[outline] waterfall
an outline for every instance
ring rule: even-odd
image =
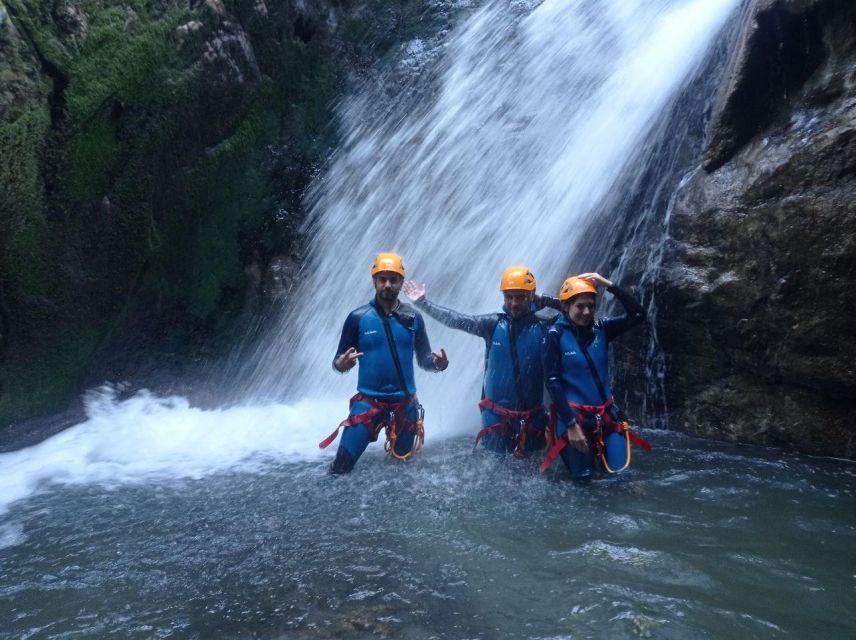
[[[307,260],[287,313],[252,364],[250,395],[255,401],[339,394],[343,402],[355,385],[353,376],[337,376],[329,368],[346,314],[373,296],[368,266],[380,250],[402,253],[410,277],[428,285],[428,298],[468,313],[489,313],[502,308],[498,284],[501,271],[510,264],[528,264],[539,279],[539,290],[554,294],[577,254],[592,252],[578,245],[622,176],[644,165],[644,141],[695,72],[739,0],[546,0],[540,3],[499,0],[477,10],[449,39],[434,71],[438,85],[432,90],[406,92],[394,106],[384,94],[356,96],[341,107],[345,143],[310,193],[310,217],[305,229],[309,244]],[[433,348],[445,347],[452,363],[446,374],[418,376],[420,395],[431,412],[443,398],[443,420],[473,423],[482,362],[480,341],[427,321]]]
[[[533,2],[500,0],[481,7],[436,48],[408,42],[403,65],[419,70],[419,76],[392,100],[384,89],[353,96],[340,107],[345,141],[310,193],[311,215],[305,230],[309,250],[298,285],[279,324],[233,386],[243,405],[204,410],[179,397],[160,398],[144,393],[123,400],[110,388],[87,396],[87,420],[36,446],[0,456],[0,466],[10,480],[0,489],[0,515],[14,502],[55,484],[129,484],[156,478],[196,478],[231,470],[264,468],[271,460],[315,464],[333,451],[321,452],[316,445],[345,414],[356,376],[334,374],[331,363],[346,313],[373,297],[369,267],[378,251],[401,252],[411,277],[428,285],[429,298],[467,313],[486,313],[500,310],[499,277],[504,266],[523,263],[534,269],[540,290],[554,294],[569,268],[588,269],[607,264],[620,267],[637,225],[615,214],[642,199],[640,209],[667,202],[675,183],[661,171],[677,172],[678,164],[659,140],[687,134],[697,119],[669,120],[680,94],[698,78],[717,37],[740,0],[548,0]],[[420,397],[426,408],[428,447],[448,436],[475,432],[483,353],[481,340],[448,330],[427,318],[433,348],[446,347],[452,364],[442,375],[416,371]],[[424,56],[414,65],[413,52]]]

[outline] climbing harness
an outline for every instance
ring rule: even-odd
[[[413,394],[397,402],[385,402],[358,392],[350,401],[351,410],[356,402],[361,402],[371,406],[368,410],[348,417],[339,424],[334,432],[320,443],[319,447],[323,449],[330,445],[336,438],[341,428],[347,428],[363,423],[369,432],[371,442],[376,441],[381,431],[385,429],[386,439],[384,447],[389,456],[399,460],[408,460],[421,450],[424,444],[424,409]],[[381,313],[384,330],[401,389],[406,394],[407,386],[388,316]],[[395,450],[396,441],[403,430],[416,434],[410,451],[405,454],[398,454]],[[405,417],[405,409],[416,402],[417,419],[413,423]],[[385,259],[397,258],[400,262],[400,257],[393,254],[380,254],[374,268]],[[380,419],[375,421],[376,415],[387,414]],[[403,265],[401,265],[401,273],[403,276]]]
[[[389,456],[395,459],[403,461],[408,460],[420,452],[424,444],[424,409],[421,405],[417,405],[417,417],[416,421],[411,423],[405,419],[401,420],[402,425],[409,431],[415,433],[414,441],[410,451],[402,455],[395,452],[395,447],[398,436],[398,427],[399,421],[395,412],[390,412],[389,417],[386,423],[386,441],[384,447]]]
[[[500,421],[482,429],[477,434],[473,449],[474,451],[482,437],[492,434],[498,434],[506,436],[515,432],[512,424],[516,422],[518,426],[515,438],[515,447],[512,454],[518,458],[523,457],[528,436],[539,437],[543,436],[543,430],[537,428],[534,424],[534,419],[543,412],[543,406],[539,405],[527,411],[515,411],[497,404],[487,398],[483,398],[479,404],[479,409],[490,411],[500,416]]]
[[[626,469],[630,463],[631,443],[639,446],[646,451],[651,451],[651,444],[631,431],[629,424],[625,421],[618,422],[612,416],[609,410],[613,405],[614,400],[610,399],[600,405],[583,405],[568,401],[568,406],[576,413],[575,422],[582,429],[587,441],[604,470],[611,474],[620,472]],[[627,449],[627,456],[626,463],[619,469],[612,469],[607,463],[604,440],[614,432],[625,437]],[[555,407],[551,407],[550,420],[548,427],[548,453],[544,462],[540,467],[541,472],[545,472],[551,465],[554,460],[569,443],[567,432],[560,438],[555,437],[556,415]],[[586,417],[594,420],[595,425],[593,429],[586,428]]]
[[[363,412],[349,417],[342,421],[330,435],[319,443],[319,448],[323,449],[329,446],[338,436],[340,429],[362,424],[368,429],[371,443],[376,441],[381,431],[385,430],[386,436],[385,449],[391,457],[400,460],[408,460],[421,450],[424,443],[424,409],[418,402],[415,396],[410,396],[399,402],[384,402],[358,392],[350,400],[351,409],[357,401],[367,404],[371,407]],[[416,434],[413,446],[408,453],[402,455],[395,452],[395,443],[401,431],[408,431]],[[417,402],[417,418],[414,423],[404,417],[406,408],[414,402]],[[375,423],[375,417],[382,414],[387,414]]]

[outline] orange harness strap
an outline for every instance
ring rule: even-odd
[[[589,433],[584,429],[584,433],[604,469],[610,473],[616,473],[623,470],[629,466],[630,458],[630,447],[631,443],[641,447],[644,451],[651,451],[651,444],[631,431],[626,421],[616,422],[608,410],[613,404],[613,399],[601,405],[581,405],[568,400],[568,405],[576,413],[575,421],[582,429],[586,415],[595,416],[597,425],[593,433]],[[626,438],[628,450],[627,461],[622,469],[614,470],[609,467],[606,461],[604,439],[615,431]],[[542,473],[549,469],[555,459],[569,443],[567,432],[559,439],[555,438],[556,413],[555,407],[551,407],[550,420],[548,428],[548,455],[540,467]]]
[[[330,445],[338,436],[340,429],[362,424],[366,425],[371,434],[371,441],[375,441],[385,425],[389,433],[389,422],[397,422],[397,415],[401,412],[415,400],[415,396],[410,396],[399,402],[383,402],[357,392],[350,400],[349,406],[353,407],[354,403],[361,402],[369,404],[371,408],[361,413],[349,417],[342,421],[330,435],[319,443],[319,448],[323,449]],[[382,421],[375,427],[371,427],[374,417],[383,412],[390,413],[391,418],[386,421]],[[413,425],[408,420],[401,419],[408,426]]]
[[[480,440],[490,434],[506,434],[510,429],[509,423],[513,420],[520,422],[520,426],[514,451],[515,457],[522,457],[525,449],[527,432],[531,432],[535,435],[540,435],[541,431],[533,425],[533,419],[543,411],[543,406],[539,404],[535,407],[525,411],[512,410],[497,404],[487,398],[483,398],[478,405],[481,411],[488,410],[500,416],[500,421],[484,428],[479,431],[476,437],[473,450],[475,450]]]
[[[398,454],[395,450],[395,446],[398,436],[398,415],[395,411],[390,414],[390,418],[386,425],[386,441],[383,447],[389,456],[402,461],[408,460],[420,452],[424,444],[424,410],[420,405],[417,410],[417,418],[415,422],[411,422],[405,419],[401,419],[402,426],[408,431],[415,433],[414,441],[410,450],[405,454]]]

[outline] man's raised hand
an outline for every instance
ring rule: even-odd
[[[414,303],[425,296],[427,291],[425,284],[417,285],[414,281],[408,280],[403,285],[403,289],[407,297]]]

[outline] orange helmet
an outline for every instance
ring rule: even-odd
[[[515,290],[522,290],[534,292],[536,288],[536,281],[534,276],[526,266],[510,266],[503,272],[500,285],[500,291]]]
[[[587,293],[596,295],[597,289],[592,281],[573,276],[565,280],[560,290],[559,297],[560,301],[566,301],[580,294]]]
[[[402,257],[394,253],[380,253],[376,258],[371,269],[371,275],[374,276],[380,272],[387,271],[397,273],[403,277],[406,275]]]

